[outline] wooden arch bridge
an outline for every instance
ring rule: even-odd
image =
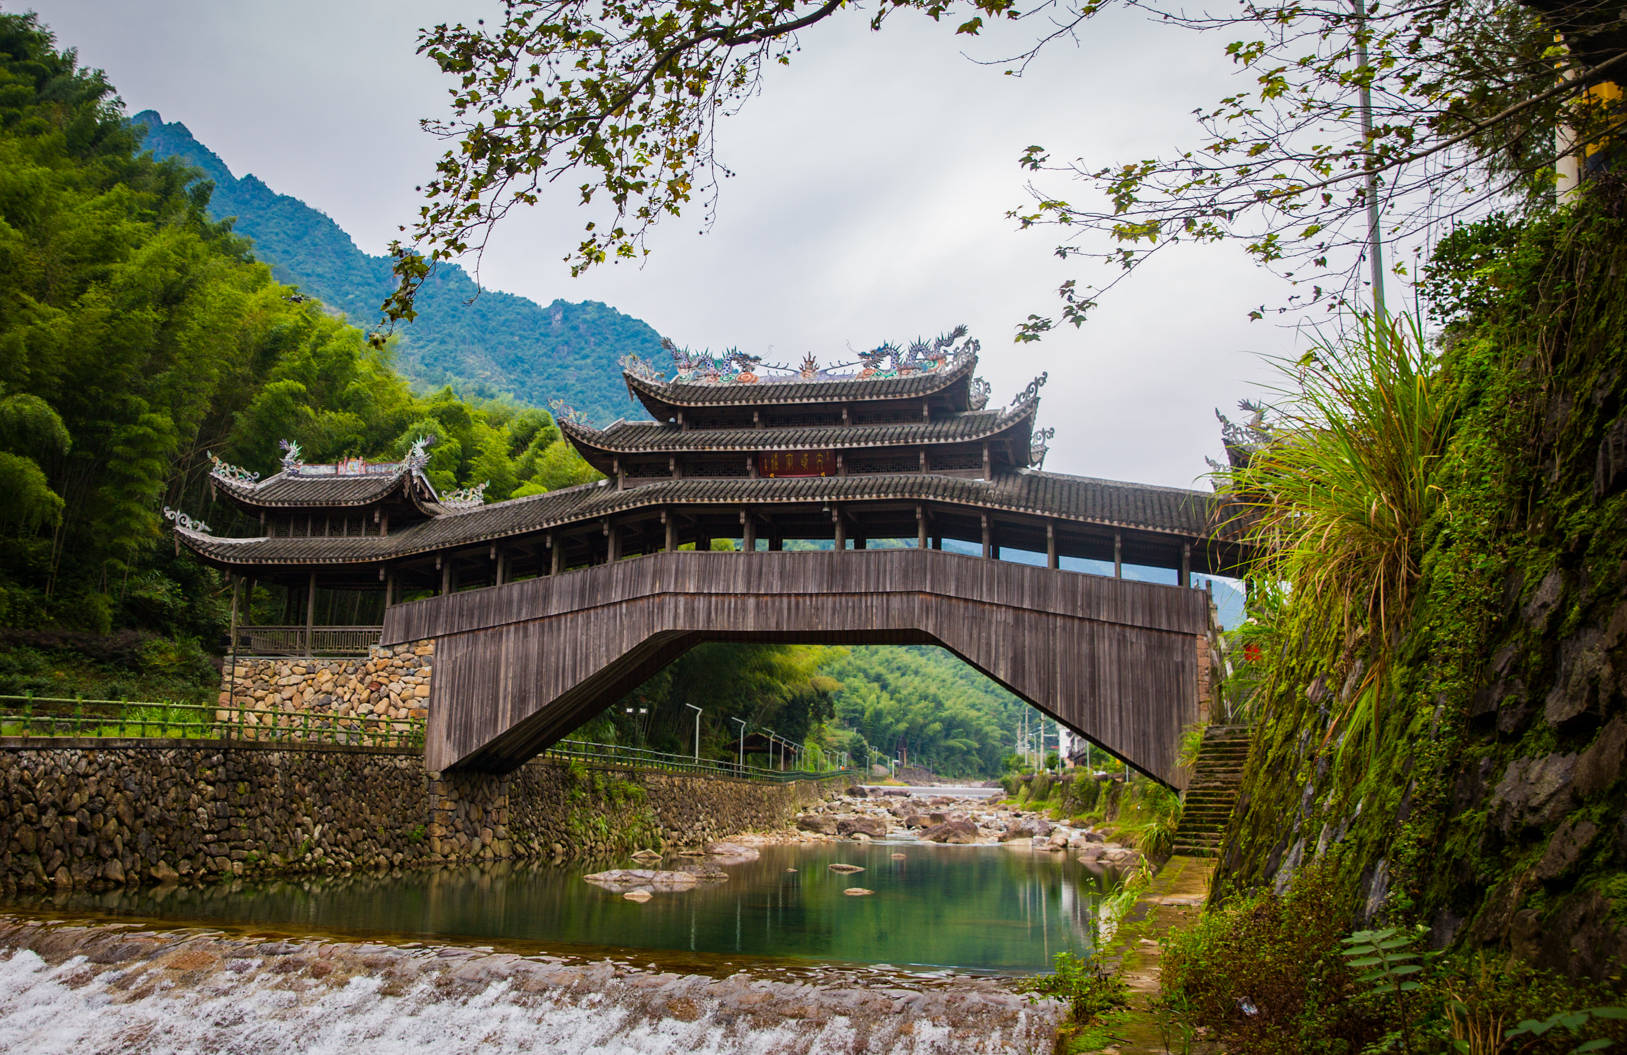
[[[234,628],[234,646],[287,630],[309,656],[324,627],[375,620],[343,631],[382,644],[435,641],[426,763],[431,770],[505,770],[521,764],[699,640],[941,644],[1072,730],[1172,786],[1185,783],[1175,761],[1180,731],[1200,717],[1200,682],[1207,674],[1210,606],[1193,573],[1232,574],[1246,558],[1206,493],[1042,472],[1050,430],[1035,429],[1040,379],[1003,409],[987,408],[988,386],[974,376],[976,343],[939,342],[866,355],[862,372],[830,375],[809,363],[788,379],[761,378],[750,359],[679,360],[672,379],[635,360],[624,363],[627,387],[654,419],[593,428],[559,407],[559,430],[605,478],[593,484],[490,504],[478,492],[436,493],[421,443],[401,463],[306,465],[293,445],[268,479],[219,462],[210,479],[238,530],[224,535],[177,516],[176,542],[229,573],[250,595],[269,585],[301,626]],[[1123,577],[1127,564],[1163,570],[1167,584]]]

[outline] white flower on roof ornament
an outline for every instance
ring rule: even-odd
[[[210,534],[211,530],[208,524],[200,520],[196,520],[179,511],[166,506],[163,510],[163,516],[181,528],[201,534]]]
[[[281,459],[282,471],[289,475],[298,475],[300,469],[304,467],[302,447],[295,441],[283,439],[279,441],[279,448],[284,452]]]
[[[256,472],[252,472],[227,462],[208,451],[207,456],[212,464],[211,475],[223,479],[246,483],[254,483],[259,480],[260,474]]]
[[[454,490],[440,496],[440,504],[449,509],[458,510],[477,508],[483,505],[485,501],[485,492],[489,484],[488,480],[474,487]]]
[[[1032,468],[1042,468],[1048,449],[1049,442],[1055,435],[1055,427],[1048,427],[1032,433],[1029,463]]]
[[[1048,380],[1048,370],[1029,383],[1027,387],[1012,400],[1012,407],[1037,399],[1040,390]]]

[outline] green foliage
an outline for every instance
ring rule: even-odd
[[[1020,991],[1067,1001],[1071,1023],[1077,1026],[1089,1025],[1106,1013],[1128,1005],[1129,991],[1123,979],[1093,960],[1062,951],[1055,958],[1055,971],[1051,974],[1026,978],[1020,985]]]
[[[1284,370],[1298,383],[1275,408],[1276,419],[1262,430],[1267,438],[1242,465],[1224,472],[1222,490],[1235,504],[1249,540],[1262,555],[1250,575],[1268,584],[1266,598],[1276,605],[1278,641],[1324,658],[1341,681],[1351,678],[1344,707],[1334,719],[1370,724],[1394,650],[1395,633],[1409,614],[1422,565],[1426,529],[1445,496],[1437,480],[1455,416],[1456,394],[1427,350],[1419,321],[1362,319],[1357,339],[1326,341]]]
[[[833,696],[836,722],[884,752],[944,776],[992,778],[1004,771],[1006,754],[1028,705],[943,649],[920,646],[860,646],[828,659],[822,672],[840,686]]]
[[[1627,1007],[1606,1006],[1570,1011],[1556,1012],[1542,1019],[1527,1019],[1520,1022],[1505,1035],[1505,1043],[1518,1041],[1524,1038],[1541,1038],[1551,1033],[1555,1035],[1561,1030],[1582,1043],[1570,1049],[1571,1055],[1608,1050],[1616,1046],[1611,1038],[1598,1036],[1589,1037],[1590,1027],[1596,1028],[1604,1022],[1619,1022],[1627,1019]]]
[[[562,447],[548,415],[493,401],[473,405],[445,392],[416,397],[393,369],[391,352],[272,280],[226,225],[209,221],[207,187],[179,163],[136,154],[140,143],[101,73],[79,69],[31,16],[0,15],[0,494],[0,626],[106,631],[130,626],[171,638],[179,649],[214,644],[224,631],[223,585],[215,573],[165,551],[161,511],[167,504],[210,521],[218,532],[231,533],[237,513],[228,505],[211,506],[206,481],[209,451],[262,473],[275,469],[277,439],[299,440],[310,460],[398,456],[423,424],[445,440],[435,451],[433,482],[445,488],[490,481],[492,497],[585,481],[593,472]],[[191,659],[164,674],[180,678]]]
[[[1161,963],[1161,987],[1166,1000],[1197,1024],[1211,1028],[1220,1039],[1240,1052],[1291,1055],[1319,1051],[1355,1051],[1376,1033],[1345,997],[1351,976],[1339,950],[1352,907],[1352,897],[1331,867],[1301,874],[1284,895],[1258,894],[1206,912],[1192,928],[1170,935]]]
[[[1417,976],[1425,969],[1415,945],[1423,936],[1423,927],[1407,933],[1389,926],[1378,930],[1361,930],[1341,940],[1347,968],[1362,971],[1354,979],[1356,985],[1369,987],[1371,993],[1387,1000],[1393,1007],[1400,1026],[1398,1038],[1403,1053],[1414,1050],[1413,1022],[1409,1012],[1409,995],[1420,989],[1422,984]]]

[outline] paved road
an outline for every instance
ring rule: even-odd
[[[940,795],[965,798],[989,798],[1002,794],[1002,789],[997,787],[942,786],[863,785],[873,793],[882,793],[886,791],[907,791],[913,796],[927,796]]]

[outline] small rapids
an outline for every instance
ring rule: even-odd
[[[0,916],[0,1052],[242,1053],[441,1053],[580,1052],[652,1055],[896,1053],[914,1055],[1044,1051],[1062,1011],[1054,1002],[1033,1003],[991,978],[925,977],[878,969],[753,967],[720,977],[667,971],[614,960],[525,955],[454,945],[394,945],[309,939],[271,940],[198,930],[140,930],[126,925],[52,923]]]

